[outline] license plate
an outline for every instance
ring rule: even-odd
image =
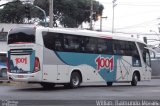
[[[24,76],[22,75],[17,75],[18,78],[24,78]]]

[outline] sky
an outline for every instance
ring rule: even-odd
[[[115,28],[114,26],[115,31],[122,32],[137,32],[146,33],[150,33],[150,30],[153,30],[157,32],[158,34],[158,23],[160,23],[160,0],[116,0],[116,7],[114,8],[115,12],[114,17],[115,15],[114,24]],[[113,10],[112,5],[112,0],[96,0],[98,1],[104,5],[104,7],[103,16],[107,16],[108,18],[102,20],[103,24],[102,25],[104,30],[112,30],[112,19],[113,15],[112,14]],[[98,29],[100,25],[100,22],[96,22],[94,26],[94,27]],[[6,2],[7,1],[12,1],[10,0],[0,0],[0,4],[2,4]]]
[[[114,9],[115,10],[114,13],[115,18],[114,19],[114,31],[117,32],[123,32],[139,34],[140,35],[145,33],[150,34],[155,34],[155,36],[151,35],[153,36],[150,38],[154,38],[158,39],[157,33],[158,34],[159,34],[159,30],[158,29],[160,21],[160,0],[116,0],[116,4],[117,4]],[[98,1],[102,4],[104,5],[104,9],[103,14],[104,17],[109,17],[106,19],[102,19],[103,24],[102,25],[103,27],[101,28],[105,31],[112,31],[112,24],[113,10],[112,1],[114,0],[96,0]],[[100,27],[100,21],[98,21],[94,23],[94,27],[95,29],[99,29]],[[1,4],[5,3],[7,1],[11,1],[9,0],[1,0],[0,3]],[[149,31],[152,30],[152,32]],[[148,35],[147,35],[147,36],[151,37]]]
[[[153,30],[157,32],[158,34],[158,23],[160,23],[160,0],[117,0],[116,3],[117,4],[115,8],[114,9],[115,15],[114,13],[115,19],[114,23],[115,29],[115,31],[129,32],[150,33],[150,30]],[[106,19],[103,19],[103,25],[104,29],[111,30],[112,28],[112,14],[113,10],[112,5],[112,0],[96,0],[98,1],[104,5],[104,7],[103,16],[107,16],[108,17],[107,21]],[[94,25],[97,26],[98,26],[98,24]]]
[[[159,30],[158,28],[160,27],[159,22],[160,24],[160,0],[116,0],[116,4],[117,4],[114,9],[114,31],[117,32],[123,32],[132,33],[140,35],[141,38],[145,36],[146,37],[148,37],[148,39],[156,39],[160,40]],[[102,20],[103,24],[103,30],[112,31],[112,26],[113,10],[113,6],[112,1],[114,0],[96,0],[98,1],[104,5],[104,9],[103,14],[104,18],[106,15],[108,18]],[[100,23],[99,21],[95,23],[94,27],[99,29]],[[149,43],[156,44],[160,42],[160,41],[156,42],[151,42]],[[149,35],[143,35],[145,34],[151,34]],[[159,34],[159,38],[158,36]],[[153,34],[155,35],[152,35]]]

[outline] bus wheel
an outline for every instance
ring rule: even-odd
[[[1,71],[1,75],[3,78],[7,78],[7,69],[2,69]]]
[[[135,73],[134,73],[132,78],[131,85],[133,86],[137,86],[138,78],[137,74]]]
[[[80,86],[81,80],[80,74],[77,72],[73,72],[71,75],[70,83],[69,84],[70,88],[78,88]]]
[[[55,86],[55,84],[53,83],[40,83],[43,88],[46,89],[53,89]]]
[[[107,86],[112,86],[113,84],[113,82],[107,82]]]

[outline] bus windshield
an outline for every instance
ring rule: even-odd
[[[9,33],[8,38],[8,44],[24,43],[35,43],[35,29],[33,28],[14,28],[16,29],[12,29]]]

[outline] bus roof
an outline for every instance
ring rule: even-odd
[[[146,44],[146,43],[138,39],[130,37],[124,37],[124,34],[123,36],[119,36],[123,34],[120,34],[107,32],[103,32],[93,31],[87,30],[83,29],[85,30],[81,29],[78,29],[74,28],[76,29],[70,28],[48,28],[49,31],[57,32],[62,33],[66,33],[70,34],[79,35],[89,36],[101,38],[112,39],[122,40],[127,41],[139,42],[145,44]]]
[[[119,36],[121,35],[116,33],[104,32],[92,31],[84,29],[72,28],[52,28],[39,26],[35,26],[32,28],[34,28],[41,31],[47,31],[61,33],[71,34],[78,35],[89,36],[101,38],[112,39],[114,39],[128,41],[139,42],[145,44],[146,44],[146,43],[142,41],[135,38],[129,37]],[[27,28],[25,27],[20,27],[23,28]],[[32,27],[27,27],[30,28]]]

